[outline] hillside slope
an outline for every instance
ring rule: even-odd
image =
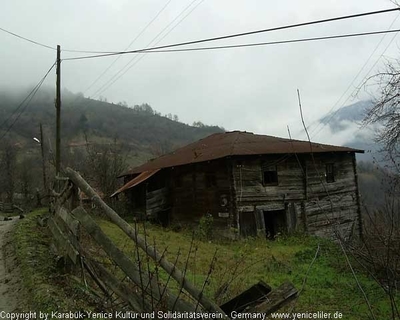
[[[62,97],[62,138],[65,145],[71,143],[77,145],[85,141],[86,134],[91,142],[102,143],[109,143],[116,139],[121,143],[129,146],[136,151],[154,153],[154,149],[157,149],[156,153],[164,153],[213,133],[224,131],[218,126],[207,126],[200,123],[195,127],[173,120],[154,111],[149,105],[145,104],[129,107],[125,104],[115,104],[86,98],[81,94],[74,94],[64,90]],[[32,138],[39,135],[39,123],[43,123],[47,137],[54,137],[55,129],[54,91],[47,89],[41,89],[25,109],[25,104],[17,112],[13,113],[24,98],[27,93],[21,91],[14,93],[0,91],[0,125],[7,119],[6,124],[0,127],[0,136],[17,119],[9,134],[10,139],[19,141],[23,147],[29,148],[32,144]]]
[[[342,143],[347,146],[359,149],[365,150],[365,154],[358,154],[356,159],[363,161],[380,161],[383,165],[383,160],[379,152],[383,146],[376,142],[374,138],[377,130],[381,128],[382,124],[371,124],[363,127],[362,122],[368,110],[373,107],[373,100],[367,100],[365,101],[359,101],[341,108],[326,115],[319,119],[319,123],[329,128],[331,135],[341,135],[346,137]]]

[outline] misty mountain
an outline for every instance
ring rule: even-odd
[[[344,107],[335,112],[330,113],[320,119],[319,122],[324,125],[328,126],[332,134],[338,134],[345,133],[345,141],[343,141],[343,145],[359,149],[365,150],[365,153],[357,155],[357,160],[369,161],[376,160],[381,161],[381,156],[378,150],[381,150],[381,146],[375,140],[375,131],[379,128],[379,124],[371,125],[363,128],[362,123],[367,111],[373,106],[373,100],[368,100],[366,101],[360,101]]]
[[[63,146],[84,145],[86,136],[91,143],[105,144],[117,141],[128,148],[135,154],[145,154],[146,158],[168,152],[181,146],[209,135],[216,132],[223,132],[223,127],[205,125],[200,122],[195,122],[193,126],[179,122],[177,115],[168,114],[163,116],[146,103],[129,107],[125,101],[117,104],[87,98],[80,94],[74,94],[64,89],[62,96],[62,117],[61,121]],[[42,123],[47,141],[50,136],[52,141],[55,135],[55,120],[54,91],[49,89],[41,89],[28,105],[24,104],[17,108],[28,92],[19,91],[15,92],[0,91],[0,137],[10,127],[9,137],[16,141],[24,148],[32,147],[35,143],[32,138],[39,136],[39,123]]]
[[[326,123],[330,127],[332,132],[337,132],[346,128],[347,127],[346,123],[349,122],[360,125],[365,116],[366,112],[373,106],[373,102],[370,100],[365,101],[360,101],[350,105],[344,107],[335,112],[332,112],[320,119],[320,123],[326,125]]]

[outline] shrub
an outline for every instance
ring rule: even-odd
[[[198,231],[199,235],[202,240],[210,240],[212,237],[213,228],[214,220],[212,215],[208,213],[202,217],[199,222]]]

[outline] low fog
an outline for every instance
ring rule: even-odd
[[[312,129],[319,124],[319,120],[328,113],[355,102],[371,98],[375,93],[373,87],[366,92],[362,85],[366,78],[385,68],[385,59],[396,58],[398,53],[397,33],[390,34],[259,47],[191,52],[142,54],[81,60],[63,60],[62,65],[62,87],[76,93],[80,92],[89,97],[116,103],[124,101],[130,106],[147,103],[160,112],[177,114],[182,122],[191,124],[195,121],[222,126],[228,130],[244,130],[257,133],[288,137],[287,124],[291,130],[293,138],[304,139],[296,90],[300,89],[305,122]],[[283,1],[276,3],[196,0],[190,3],[179,1],[70,1],[63,3],[46,0],[38,4],[33,1],[2,1],[2,9],[0,13],[1,28],[51,47],[61,46],[63,59],[91,54],[67,50],[100,51],[116,51],[168,44],[328,18],[395,7],[390,1],[306,1],[299,2]],[[2,71],[0,75],[0,87],[10,89],[32,86],[38,82],[55,60],[56,52],[0,31]],[[395,12],[261,34],[205,44],[218,45],[273,41],[393,29],[400,28],[399,13]],[[361,134],[358,125],[347,122],[343,131],[333,132],[327,124],[312,140],[337,144],[351,143],[353,136]],[[55,86],[55,75],[53,70],[45,82],[45,86]]]

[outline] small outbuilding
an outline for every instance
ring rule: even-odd
[[[361,219],[355,153],[363,153],[364,151],[346,147],[320,144],[237,131],[214,134],[130,170],[122,175],[125,185],[115,192],[112,197],[125,193],[128,205],[134,214],[157,221],[163,225],[175,224],[197,224],[202,216],[209,215],[213,217],[214,228],[224,237],[265,235],[271,239],[280,233],[289,233],[297,231],[328,237],[339,235],[346,238],[361,231]]]

